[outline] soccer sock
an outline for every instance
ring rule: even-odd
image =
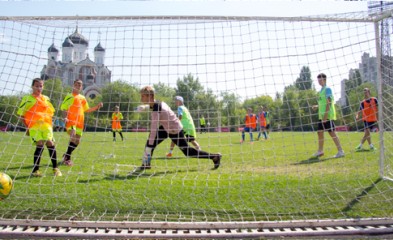
[[[253,133],[250,133],[250,140],[253,141]]]
[[[260,133],[259,131],[257,139],[259,139],[261,135],[261,131]]]
[[[113,133],[113,139],[117,138],[116,137],[116,134],[114,130],[112,133]]]
[[[52,147],[47,147],[48,149],[49,154],[52,164],[53,168],[57,168],[57,153],[55,147],[56,146],[50,146]]]
[[[34,154],[34,163],[33,172],[37,171],[38,169],[39,171],[39,166],[41,158],[41,157],[44,147],[40,146],[37,146],[35,151]]]
[[[68,147],[67,150],[66,154],[67,156],[71,156],[72,152],[75,150],[78,145],[74,144],[76,143],[70,142]]]
[[[245,134],[246,133],[242,132],[242,139],[244,142],[245,138]]]
[[[123,136],[122,132],[119,132],[120,137],[121,135],[122,141],[124,139]]]
[[[267,133],[265,132],[263,132],[265,139],[267,139]]]

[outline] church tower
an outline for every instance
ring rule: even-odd
[[[68,63],[72,62],[74,51],[74,44],[70,41],[71,40],[67,37],[64,41],[62,45],[62,62],[67,63]]]
[[[95,63],[97,63],[97,65],[105,65],[105,61],[104,63],[105,57],[105,49],[102,47],[100,41],[97,46],[94,49]]]
[[[75,63],[77,63],[87,58],[87,52],[89,43],[87,39],[82,35],[78,32],[78,28],[76,28],[75,32],[68,37],[71,42],[73,43],[74,47],[74,52],[72,61]]]
[[[56,48],[54,44],[52,44],[48,49],[48,61],[58,61],[59,50]]]
[[[89,41],[83,35],[78,32],[78,26],[74,33],[66,37],[62,45],[62,61],[59,60],[60,56],[59,51],[53,43],[48,49],[48,62],[41,71],[41,75],[42,79],[53,79],[57,78],[61,80],[64,85],[72,86],[75,79],[79,79],[83,81],[84,85],[84,95],[87,97],[94,98],[100,94],[102,87],[110,83],[111,83],[111,72],[105,64],[105,59],[106,51],[103,47],[100,40],[94,49],[94,61],[90,60],[88,51]]]

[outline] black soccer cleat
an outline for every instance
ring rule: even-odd
[[[219,168],[220,164],[220,163],[222,156],[219,152],[212,160],[213,160],[214,165],[214,169],[215,169]]]

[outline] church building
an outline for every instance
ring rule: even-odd
[[[62,57],[61,62],[58,58],[60,54],[54,43],[48,48],[48,63],[43,68],[41,72],[41,79],[52,79],[56,78],[61,79],[64,85],[73,86],[73,81],[80,78],[83,82],[84,90],[84,95],[93,99],[100,93],[100,89],[105,85],[111,82],[111,72],[105,65],[105,50],[99,42],[94,49],[94,61],[90,59],[88,52],[89,41],[82,35],[78,32],[78,28],[76,28],[75,32],[66,38],[62,44]]]

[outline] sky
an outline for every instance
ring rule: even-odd
[[[274,1],[269,1],[0,1],[0,16],[87,16],[92,15],[97,16],[142,15],[146,16],[165,15],[176,15],[241,16],[288,16],[286,17],[317,15],[341,13],[363,11],[367,11],[367,1]]]
[[[175,84],[176,76],[193,71],[201,73],[200,81],[206,85],[216,93],[220,91],[234,91],[245,98],[252,97],[262,93],[274,96],[275,92],[280,91],[297,76],[302,65],[308,65],[313,66],[312,70],[316,71],[320,68],[325,69],[334,69],[336,94],[340,92],[340,80],[347,77],[349,68],[357,68],[356,61],[360,61],[361,49],[369,49],[371,47],[362,45],[356,43],[354,47],[343,49],[342,56],[331,55],[328,50],[322,52],[326,59],[322,62],[312,56],[304,58],[303,54],[309,51],[304,45],[309,43],[296,43],[305,48],[289,46],[283,49],[282,44],[289,44],[303,39],[295,38],[298,33],[306,35],[311,39],[312,35],[307,31],[307,27],[315,30],[315,26],[293,26],[289,23],[277,26],[273,30],[266,26],[265,33],[273,34],[267,42],[268,46],[257,47],[262,53],[249,53],[247,48],[256,43],[254,30],[264,28],[252,23],[249,27],[235,23],[231,29],[226,25],[220,25],[215,27],[224,29],[222,39],[228,38],[224,36],[229,30],[246,31],[242,37],[235,33],[231,40],[233,56],[228,55],[220,57],[218,47],[215,51],[219,54],[211,57],[206,47],[206,57],[197,56],[183,61],[195,61],[195,70],[192,66],[186,70],[180,67],[163,69],[157,66],[163,62],[155,63],[156,60],[160,61],[160,55],[167,56],[169,63],[173,56],[169,52],[173,47],[172,43],[159,43],[163,45],[167,44],[167,49],[156,53],[149,49],[151,55],[137,60],[131,57],[120,63],[116,60],[108,60],[105,64],[115,66],[122,65],[122,73],[119,74],[115,67],[111,67],[115,80],[127,78],[127,74],[131,76],[129,81],[137,81],[142,84],[146,82],[157,83],[152,80],[143,78],[144,72],[151,71],[149,78],[159,78],[165,83]],[[324,15],[367,11],[367,1],[361,1],[4,1],[0,1],[0,17],[13,16],[255,16],[278,17],[291,17]],[[18,79],[7,78],[6,82],[2,76],[0,83],[0,93],[4,93],[4,89],[17,91],[22,87],[24,91],[30,87],[29,69],[20,72],[26,71],[26,76],[18,75]],[[226,64],[232,68],[224,73],[220,67],[211,68],[212,57],[219,63],[232,58],[235,63],[240,58],[246,60],[243,66],[233,63]],[[156,48],[153,42],[133,40],[133,54],[147,54],[141,45],[151,44],[150,49]],[[314,54],[319,51],[318,46],[334,44],[334,36],[328,36],[323,39],[332,38],[331,42],[315,41],[313,48]],[[115,48],[111,54],[111,41],[116,43],[117,39],[108,39],[102,43],[108,51],[107,55],[117,56]],[[82,34],[90,39],[92,49],[96,44],[97,33],[93,31],[86,35],[86,30],[82,30]],[[131,69],[126,67],[143,61],[151,61],[141,64],[153,66],[149,68]],[[194,55],[199,55],[179,40],[178,51],[188,50]],[[67,33],[60,34],[56,33],[55,45],[60,46]],[[45,51],[52,42],[44,42],[40,58],[45,58]],[[241,41],[249,42],[249,46],[237,45],[236,36]],[[359,36],[368,31],[368,29],[363,28],[355,30]],[[42,67],[40,62],[33,68],[38,74]],[[348,34],[348,26],[344,26],[339,34]],[[0,38],[7,39],[6,35],[1,28],[0,21]],[[251,59],[262,58],[269,55],[269,59],[258,62]],[[206,65],[205,70],[198,67],[199,59]],[[44,33],[50,41],[54,38],[52,33]],[[288,66],[299,60],[299,66],[292,68]],[[19,61],[15,59],[15,63],[6,62],[15,68]],[[107,28],[104,33],[100,33],[102,38],[111,31]],[[331,35],[337,35],[336,30],[329,29]],[[203,47],[200,43],[195,43],[195,49]],[[288,28],[288,32],[281,32],[280,28]],[[282,37],[286,38],[288,42],[279,42]],[[199,31],[197,26],[192,26],[194,31]],[[236,53],[240,48],[244,49],[242,53]],[[264,65],[256,69],[255,64]],[[342,28],[338,24],[332,28]],[[141,30],[141,35],[149,31]],[[348,37],[343,36],[346,40],[350,39],[350,33]],[[278,52],[271,54],[270,49]],[[213,34],[217,34],[217,30],[212,30]],[[250,84],[254,91],[249,91]],[[214,41],[213,37],[206,41]],[[214,84],[209,85],[213,78]],[[278,83],[270,86],[273,81]],[[293,36],[287,33],[293,31]],[[137,77],[134,72],[140,72]],[[320,29],[332,27],[324,26]],[[215,71],[214,75],[208,74]],[[352,64],[347,66],[348,61]],[[340,66],[331,66],[335,64]]]

